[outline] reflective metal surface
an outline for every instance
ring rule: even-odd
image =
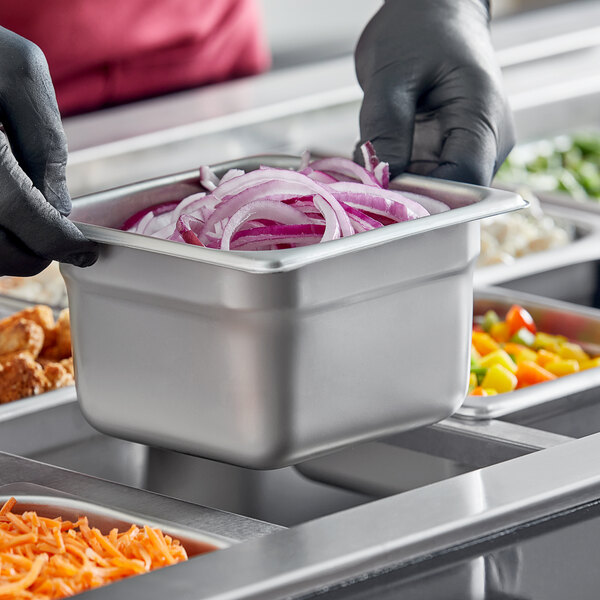
[[[77,501],[98,505],[96,512],[114,516],[119,512],[123,515],[130,515],[140,519],[144,518],[151,522],[169,522],[176,526],[180,526],[233,541],[241,541],[264,535],[281,529],[274,525],[176,500],[171,498],[136,489],[14,456],[0,452],[0,486],[11,484],[17,487],[1,488],[0,493],[12,494],[16,490],[21,489],[26,493],[32,494],[30,489],[18,487],[26,483],[47,487],[59,493],[75,496]]]
[[[125,439],[254,468],[278,468],[352,444],[428,424],[449,416],[461,403],[465,388],[472,292],[472,271],[478,245],[479,226],[471,221],[526,205],[516,193],[417,177],[394,179],[393,186],[445,201],[452,210],[325,243],[276,251],[254,252],[223,251],[173,242],[112,229],[130,214],[167,198],[180,198],[198,186],[198,172],[171,176],[89,196],[76,203],[72,216],[87,236],[101,243],[100,259],[88,269],[61,265],[69,295],[78,395],[87,419],[101,431]],[[262,164],[293,167],[299,161],[284,157],[256,157],[215,167],[221,172],[233,167],[251,170]],[[432,363],[453,355],[453,367],[430,379],[422,371],[425,355]],[[421,331],[435,322],[444,334],[433,348]]]
[[[569,437],[497,420],[470,422],[449,418],[436,424],[387,438],[377,442],[357,445],[298,465],[298,470],[311,479],[360,493],[380,497],[396,494],[414,489],[484,467],[558,445],[573,440]]]
[[[70,422],[59,415],[69,403],[58,405],[34,422],[32,413],[0,425],[0,449],[6,440],[14,451],[28,451],[38,457],[128,481],[133,485],[159,486],[166,493],[179,491],[191,499],[208,498],[214,505],[228,500],[233,510],[257,510],[280,518],[294,511],[296,527],[227,549],[193,562],[93,592],[88,597],[142,599],[177,595],[178,599],[214,598],[219,600],[297,598],[328,592],[330,598],[388,598],[378,585],[413,564],[418,572],[428,572],[427,559],[485,537],[501,539],[511,528],[600,497],[599,435],[577,441],[489,420],[486,432],[480,423],[448,421],[426,429],[428,435],[402,434],[382,471],[392,474],[395,462],[411,456],[427,469],[409,472],[415,484],[428,484],[426,470],[435,467],[447,480],[371,503],[367,497],[308,481],[291,469],[260,473],[99,436],[72,410]],[[308,147],[334,154],[348,154],[357,136],[356,117],[360,99],[349,58],[320,66],[278,73],[260,80],[242,81],[200,92],[193,92],[70,120],[66,125],[73,152],[69,173],[73,193],[83,193],[207,163],[262,152],[298,152]],[[550,22],[534,14],[502,40],[495,30],[516,119],[519,138],[525,140],[599,122],[600,90],[595,32],[600,17],[599,3],[588,3],[590,10],[557,13]],[[0,456],[0,482],[30,480],[121,509],[133,509],[156,519],[175,513],[182,525],[199,526],[218,535],[257,536],[255,522],[131,489],[12,457]],[[442,579],[431,578],[419,597],[451,599],[451,583],[459,584],[460,598],[480,598],[488,591],[516,595],[518,587],[485,587],[489,575],[503,569],[513,574],[521,563],[499,555],[492,562],[478,557],[452,566]],[[572,597],[578,580],[572,553],[551,562],[567,587],[555,586],[563,597]],[[564,266],[560,285],[568,291],[592,279],[596,262]],[[600,422],[586,413],[568,413],[562,424],[586,433]],[[594,550],[581,554],[582,573],[594,578]],[[39,428],[47,421],[57,436],[48,448]],[[549,285],[546,275],[533,275],[524,285]],[[498,460],[509,461],[457,476],[462,471]],[[435,451],[449,462],[429,463]],[[421,463],[414,457],[425,447],[429,453]],[[261,523],[261,534],[275,530]],[[522,42],[513,52],[515,33]],[[580,273],[574,285],[570,273]],[[522,593],[535,593],[533,584]],[[401,597],[412,598],[404,587]],[[573,548],[580,548],[581,532]]]
[[[98,433],[84,419],[76,399],[72,397],[55,406],[41,404],[26,410],[0,416],[0,451],[21,455],[35,460],[140,489],[145,489],[196,504],[204,505],[274,523],[289,526],[346,509],[370,501],[370,497],[310,481],[291,468],[268,471],[256,471],[125,441]]]
[[[0,504],[4,504],[11,496],[18,500],[11,512],[18,514],[28,511],[36,511],[38,515],[51,519],[59,517],[74,522],[81,516],[86,516],[91,527],[96,527],[106,536],[114,527],[124,532],[133,524],[160,528],[163,532],[180,540],[190,557],[209,551],[222,549],[230,546],[233,541],[221,536],[208,535],[197,529],[184,528],[170,522],[172,516],[167,514],[159,521],[149,519],[132,511],[116,510],[70,494],[66,494],[45,486],[20,482],[0,486]]]
[[[479,287],[506,284],[514,289],[511,284],[516,281],[521,281],[523,285],[534,286],[535,277],[541,274],[540,279],[552,287],[549,291],[554,293],[539,294],[555,298],[562,293],[567,301],[569,296],[582,303],[587,304],[586,300],[593,297],[594,287],[594,270],[596,262],[600,260],[600,218],[572,207],[557,206],[548,202],[545,194],[536,194],[540,199],[543,212],[565,227],[574,229],[574,239],[565,246],[533,253],[517,258],[512,264],[499,264],[476,268],[474,276],[474,286]]]
[[[539,330],[554,335],[564,335],[572,341],[579,343],[595,356],[600,354],[600,311],[512,291],[498,289],[476,290],[474,302],[474,314],[482,316],[487,310],[494,310],[500,315],[505,315],[512,304],[519,304],[531,313]],[[485,419],[496,418],[556,401],[578,403],[594,398],[600,402],[600,369],[589,369],[568,376],[508,393],[486,398],[468,396],[455,415],[462,418],[477,419]]]
[[[175,584],[181,598],[275,598],[292,597],[376,575],[386,569],[400,567],[418,558],[423,559],[444,548],[450,548],[590,499],[600,494],[600,476],[597,472],[595,456],[600,449],[600,436],[561,444],[557,447],[398,495],[302,524],[292,529],[206,556],[188,569],[165,570],[161,576],[146,576],[95,592],[100,598],[142,598],[163,596]],[[183,525],[234,538],[230,530],[255,522],[176,501],[9,456],[0,455],[0,483],[30,481],[93,500],[97,504],[130,511],[160,520],[167,514]],[[482,572],[468,569],[464,575],[470,581],[478,581]],[[166,475],[175,463],[163,462],[161,471]],[[262,533],[275,530],[259,523]],[[211,485],[211,479],[207,478],[199,485]]]
[[[110,598],[127,597],[132,599],[166,595],[177,580],[178,597],[184,600],[195,598],[241,599],[297,597],[382,574],[386,570],[399,568],[448,548],[459,546],[471,540],[508,530],[512,527],[596,498],[600,493],[600,474],[597,469],[595,457],[600,449],[600,436],[592,436],[448,480],[308,523],[204,557],[195,564],[179,565],[158,575],[153,574],[116,584],[89,597]]]

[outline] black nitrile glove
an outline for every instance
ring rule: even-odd
[[[489,4],[483,0],[386,0],[385,4],[367,25],[357,45],[355,56],[357,77],[365,94],[360,115],[361,142],[371,140],[380,158],[389,162],[392,175],[398,175],[404,171],[487,186],[513,146],[514,138],[512,118],[489,36]]]
[[[67,156],[66,141],[45,57],[36,45],[0,26],[0,121],[5,131],[0,130],[0,275],[13,275],[28,276],[40,272],[53,260],[84,266],[92,265],[97,258],[97,245],[87,240],[67,218],[71,208],[71,201],[65,179]]]

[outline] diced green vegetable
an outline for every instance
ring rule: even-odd
[[[482,323],[482,327],[484,331],[489,333],[491,329],[494,324],[500,322],[500,319],[497,313],[493,310],[488,310],[485,314]]]
[[[471,368],[471,373],[475,375],[477,377],[477,381],[479,385],[480,385],[488,370],[486,367],[474,367],[476,368]]]
[[[532,188],[544,191],[563,191],[578,199],[584,200],[592,198],[600,200],[600,132],[584,132],[568,136],[563,136],[541,142],[534,147],[534,154],[525,154],[522,148],[517,148],[504,163],[498,173],[498,181],[529,184]]]

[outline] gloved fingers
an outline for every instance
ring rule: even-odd
[[[88,266],[94,263],[98,254],[98,248],[96,244],[86,239],[73,223],[45,200],[40,191],[35,188],[31,181],[19,166],[11,152],[5,137],[0,131],[0,225],[16,238],[32,253],[44,259],[70,263],[79,266]]]
[[[476,131],[472,128],[460,128],[456,127],[449,130],[443,144],[438,167],[432,170],[428,175],[438,178],[480,185],[489,185],[493,175],[497,149],[496,138],[491,130],[484,130]]]
[[[371,141],[379,158],[389,163],[391,177],[401,174],[410,162],[414,127],[416,98],[403,73],[392,72],[392,69],[383,69],[374,74],[364,86],[364,96],[360,112],[360,124],[361,144],[367,141]],[[362,162],[358,146],[355,151],[355,160]]]
[[[36,45],[7,30],[2,29],[3,52],[7,55],[3,66],[1,88],[1,110],[0,117],[12,146],[12,150],[20,165],[36,187],[48,201],[63,215],[69,215],[71,208],[71,199],[67,188],[65,174],[68,154],[66,140],[47,63],[43,53]]]
[[[490,185],[498,161],[500,137],[500,131],[507,128],[504,122],[506,112],[501,90],[491,76],[476,69],[466,70],[453,72],[451,78],[437,87],[426,101],[432,106],[436,107],[435,113],[439,123],[439,166],[431,171],[430,176],[481,185]]]
[[[36,274],[42,271],[49,265],[51,261],[32,254],[18,239],[4,229],[0,228],[0,276],[11,276],[28,277]]]
[[[505,101],[503,109],[502,125],[500,128],[498,134],[498,153],[494,167],[493,176],[495,174],[506,159],[516,143],[516,136],[513,113],[507,101]]]

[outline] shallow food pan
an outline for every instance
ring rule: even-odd
[[[31,413],[37,412],[43,409],[61,405],[76,401],[76,390],[74,386],[68,386],[50,391],[34,396],[24,398],[6,403],[0,404],[0,431],[3,422],[18,417]],[[18,299],[0,296],[0,320],[22,310],[32,307],[36,304],[31,302]],[[2,439],[0,435],[0,449],[4,447]],[[55,311],[57,315],[59,311]]]
[[[105,536],[115,527],[121,532],[128,530],[132,524],[140,526],[148,525],[153,528],[159,528],[166,534],[180,541],[190,559],[211,552],[230,547],[235,541],[178,525],[167,519],[163,520],[150,519],[140,514],[130,513],[102,506],[86,499],[56,491],[50,488],[27,482],[21,482],[0,486],[0,506],[11,497],[15,497],[17,502],[11,512],[21,514],[26,511],[36,511],[39,516],[49,518],[61,517],[65,521],[75,522],[80,516],[87,516],[90,527],[97,527]]]
[[[569,404],[575,409],[585,402],[600,401],[600,368],[593,368],[546,382],[510,392],[486,397],[468,396],[454,416],[472,419],[490,419],[526,412],[531,414],[543,412],[547,413],[552,405],[558,410],[568,410]],[[482,315],[490,308],[503,316],[513,304],[519,304],[529,311],[540,331],[556,335],[563,335],[579,344],[594,355],[600,354],[600,310],[580,306],[513,291],[490,288],[476,291],[474,301],[474,315]]]
[[[496,285],[506,282],[533,276],[566,268],[587,263],[593,266],[593,261],[600,260],[600,216],[591,215],[582,211],[546,204],[544,196],[541,201],[543,212],[574,232],[574,237],[567,245],[529,254],[518,258],[512,264],[498,264],[479,267],[475,270],[474,282],[476,287]]]
[[[90,526],[98,528],[103,534],[108,534],[112,528],[117,528],[121,531],[126,530],[133,524],[140,526],[147,525],[154,528],[159,528],[165,533],[181,541],[189,557],[195,556],[231,546],[235,541],[224,537],[181,526],[168,519],[160,520],[149,518],[143,515],[102,506],[86,499],[29,482],[18,482],[0,486],[0,507],[12,496],[18,501],[12,512],[19,514],[33,509],[41,516],[49,518],[59,517],[74,522],[81,516],[87,516]]]
[[[556,191],[552,192],[542,191],[544,192],[534,192],[538,195],[548,204],[567,209],[572,210],[584,211],[600,218],[600,199],[593,198],[589,198],[586,200],[578,200],[566,193]]]
[[[479,219],[526,205],[515,193],[415,177],[399,179],[398,186],[438,198],[453,207],[451,211],[308,247],[262,252],[219,251],[114,230],[132,213],[162,201],[181,198],[199,190],[198,170],[84,197],[75,202],[72,217],[86,235],[102,244],[98,262],[88,270],[62,266],[69,294],[78,390],[83,413],[96,428],[116,436],[254,468],[277,468],[353,443],[432,423],[452,413],[460,405],[466,391],[472,302],[472,273],[479,246]],[[230,168],[255,169],[262,163],[286,168],[298,166],[298,158],[265,156],[216,166],[217,173]],[[427,375],[431,364],[445,365],[434,378]]]

